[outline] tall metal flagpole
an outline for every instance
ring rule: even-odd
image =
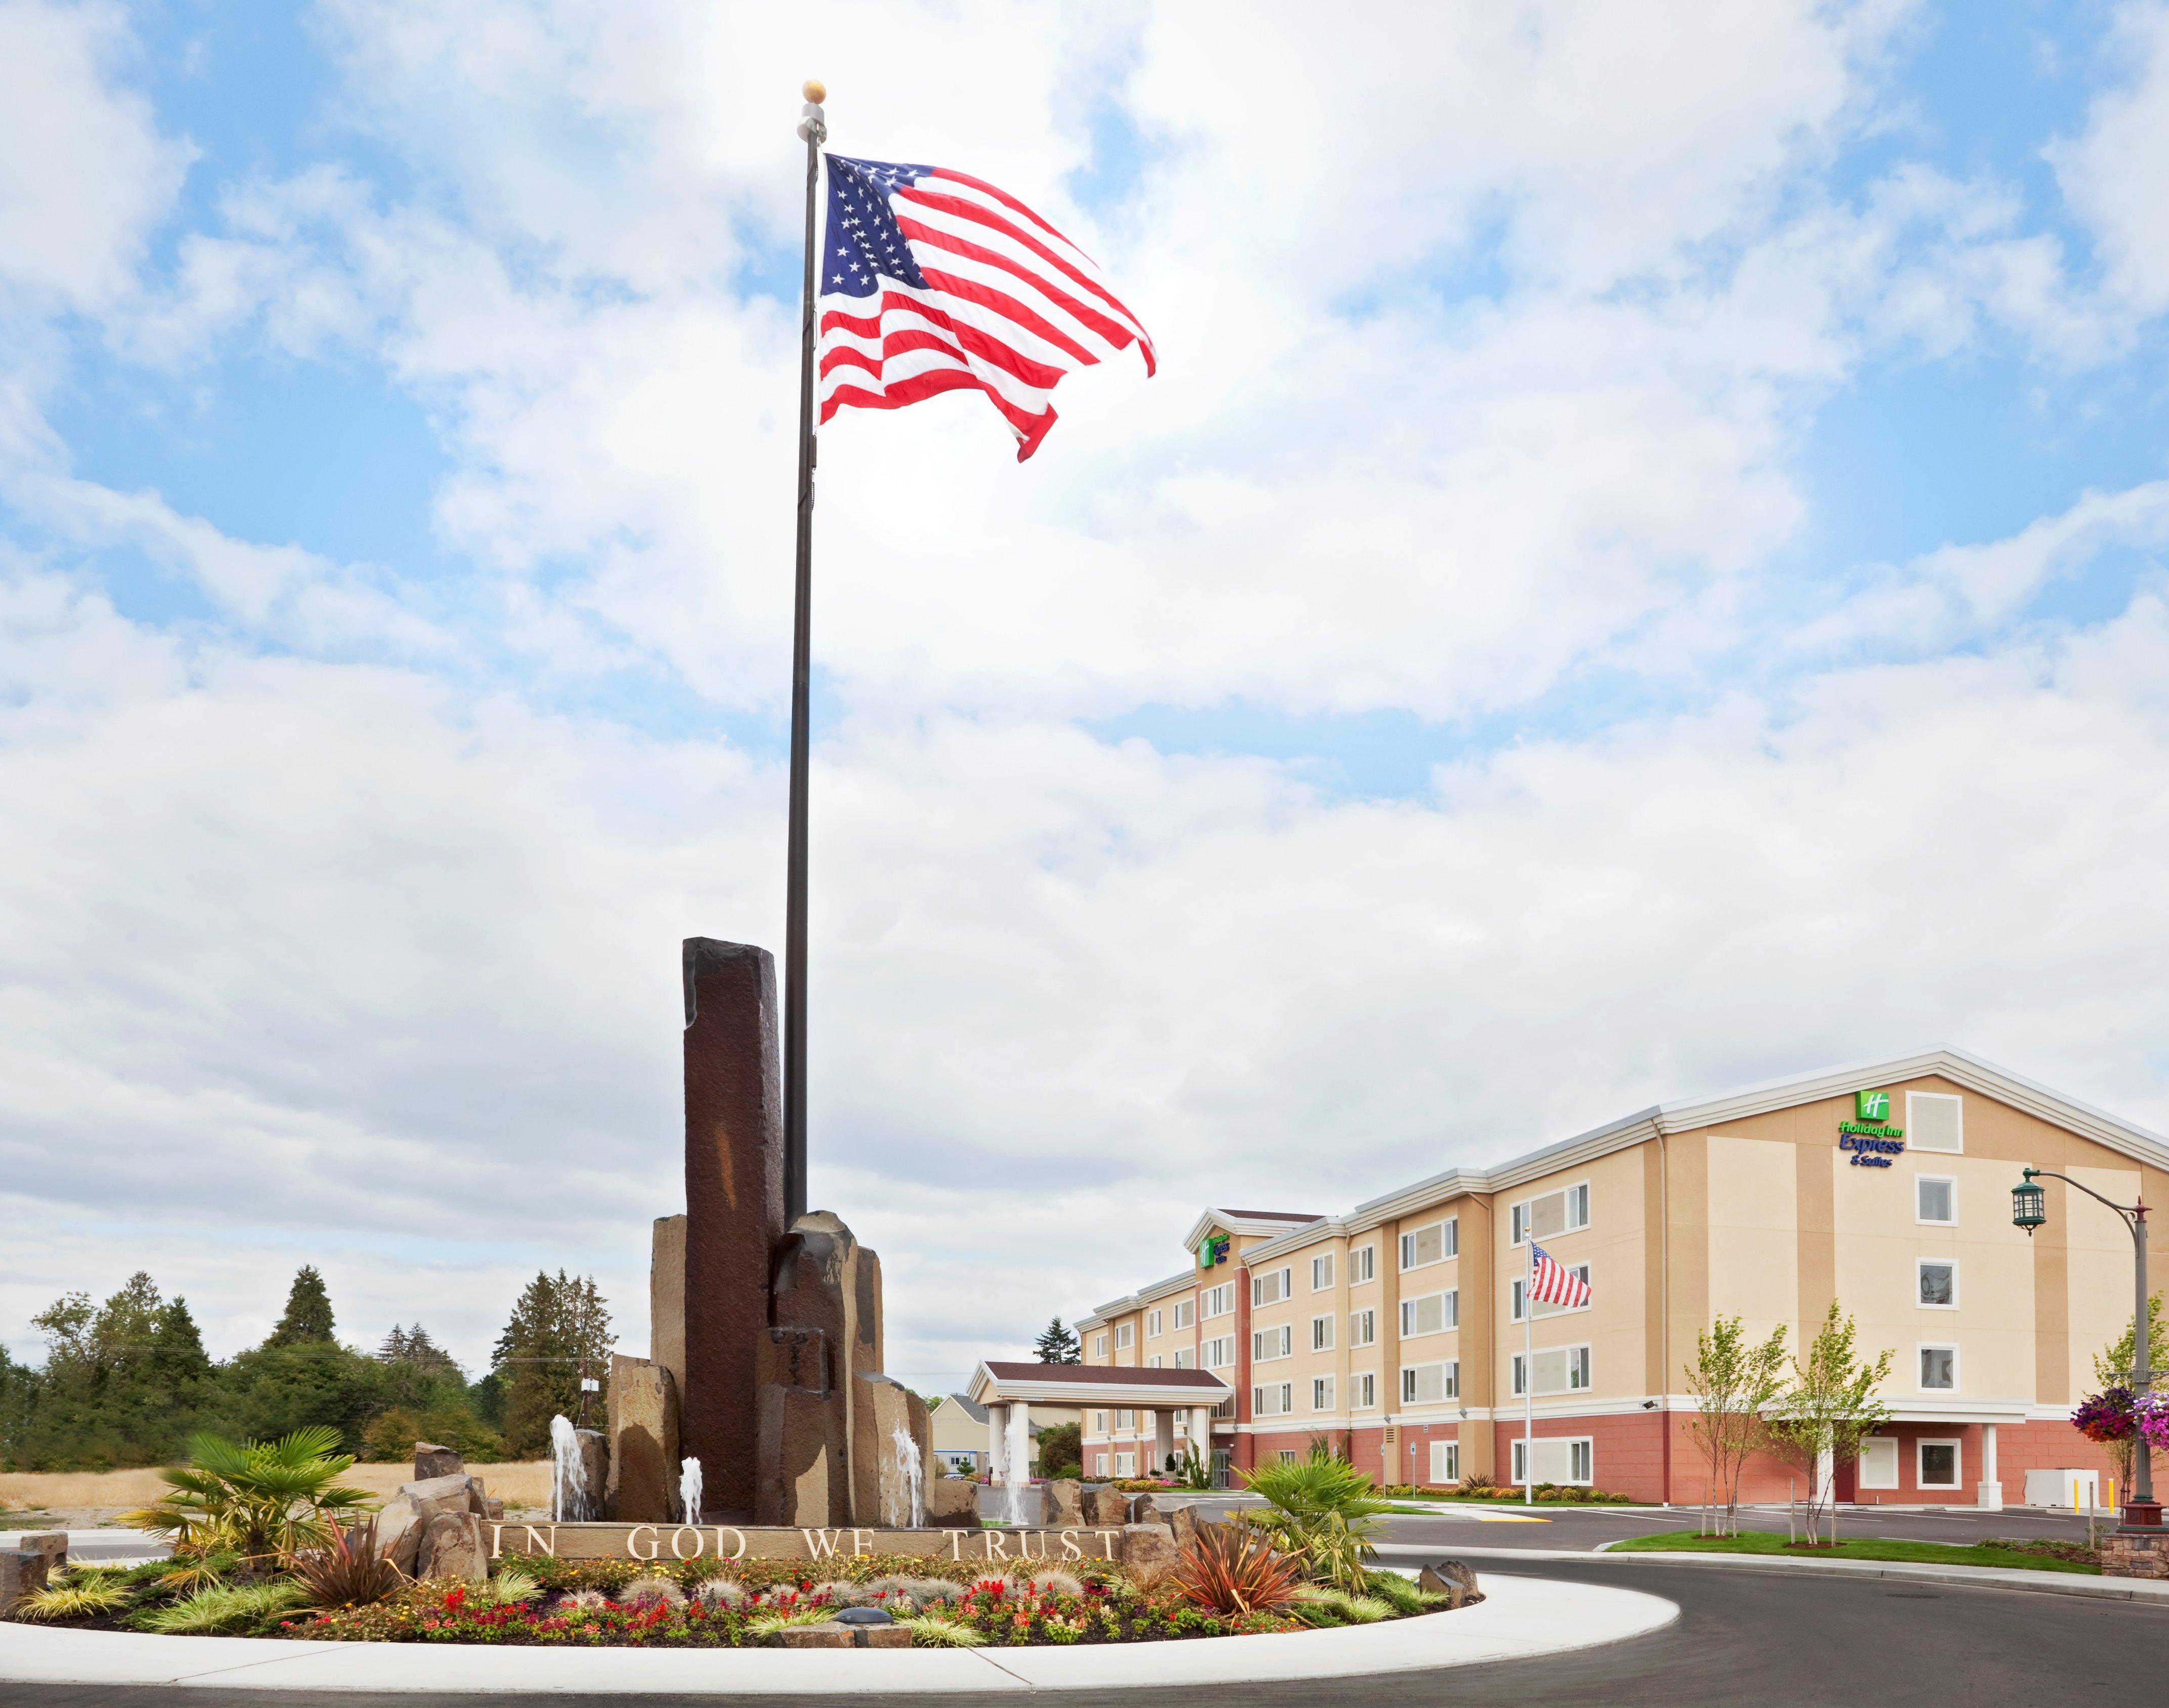
[[[1525,1406],[1523,1472],[1526,1505],[1533,1505],[1532,1424],[1533,1421],[1533,1378],[1532,1333],[1534,1302],[1532,1294],[1534,1244],[1532,1226],[1526,1232],[1525,1280],[1521,1302],[1525,1333],[1525,1349],[1522,1372]]]
[[[783,1054],[786,1222],[789,1226],[807,1211],[807,813],[810,706],[810,625],[812,612],[812,529],[815,455],[814,393],[817,317],[816,238],[817,195],[821,144],[826,140],[823,85],[810,80],[802,88],[806,103],[797,133],[807,146],[791,713],[788,824]]]

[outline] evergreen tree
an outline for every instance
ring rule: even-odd
[[[1081,1362],[1081,1343],[1075,1333],[1065,1326],[1058,1315],[1034,1343],[1034,1352],[1039,1363],[1074,1365]]]
[[[606,1372],[610,1350],[610,1317],[592,1277],[572,1277],[561,1269],[555,1277],[541,1271],[522,1292],[493,1354],[493,1369],[502,1379],[504,1394],[502,1431],[506,1451],[514,1457],[539,1456],[548,1450],[550,1423],[555,1415],[578,1418],[582,1370],[598,1380]],[[600,1427],[600,1416],[590,1414],[589,1423]]]
[[[264,1344],[266,1348],[288,1347],[310,1343],[331,1343],[333,1339],[333,1315],[323,1280],[314,1265],[304,1265],[296,1275],[282,1317]]]

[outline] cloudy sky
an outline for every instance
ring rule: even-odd
[[[318,1262],[353,1339],[417,1317],[475,1363],[537,1265],[594,1270],[642,1351],[648,1220],[679,1207],[679,939],[781,941],[802,79],[825,77],[835,146],[976,172],[1031,201],[1099,257],[1159,349],[1067,380],[1047,445],[1023,466],[994,411],[962,394],[825,434],[817,546],[812,1193],[884,1254],[893,1368],[929,1386],[1183,1260],[1176,1242],[1202,1203],[1329,1210],[1452,1163],[1494,1160],[1660,1100],[1947,1040],[2156,1128],[2169,1126],[2169,6],[1999,0],[1436,0],[1403,6],[322,0],[314,6],[0,0],[0,1338],[35,1356],[29,1315],[65,1289],[107,1293],[138,1266],[187,1294],[221,1354],[261,1337],[298,1263]]]

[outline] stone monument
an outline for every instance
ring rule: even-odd
[[[883,1375],[882,1290],[879,1261],[834,1214],[813,1210],[786,1226],[781,1080],[774,960],[763,949],[697,937],[683,944],[686,1213],[656,1221],[652,1259],[650,1359],[614,1360],[610,1375],[611,1517],[699,1524],[703,1515],[671,1511],[674,1477],[657,1474],[670,1453],[701,1461],[708,1510],[766,1524],[896,1526],[925,1521],[925,1471],[932,1465],[930,1419],[924,1401]]]

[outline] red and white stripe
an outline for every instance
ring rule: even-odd
[[[1541,1248],[1532,1245],[1528,1288],[1532,1301],[1569,1307],[1580,1307],[1591,1303],[1591,1286],[1569,1269],[1559,1264]]]
[[[950,390],[978,389],[986,394],[1019,438],[1019,461],[1031,456],[1056,419],[1049,394],[1063,375],[1137,344],[1149,375],[1156,368],[1152,343],[1136,317],[1111,292],[1092,259],[1021,201],[970,175],[935,168],[915,184],[890,190],[889,200],[928,290],[885,279],[878,295],[822,310],[817,371],[822,423],[844,407],[893,409]]]

